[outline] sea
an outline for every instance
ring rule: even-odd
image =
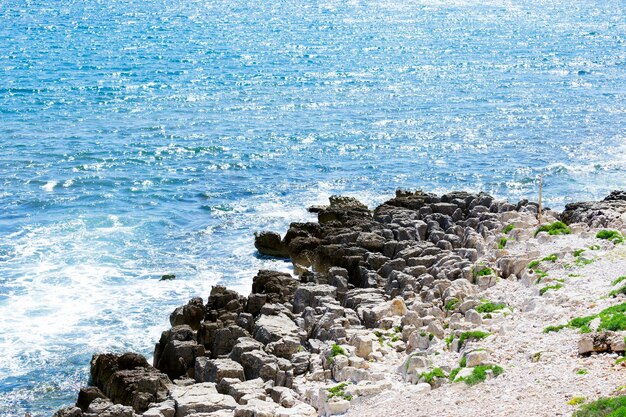
[[[172,309],[194,296],[206,297],[217,283],[247,294],[257,269],[290,270],[290,263],[258,256],[253,246],[254,231],[274,230],[284,234],[290,222],[316,219],[305,208],[326,202],[332,194],[352,195],[372,207],[385,201],[399,188],[440,193],[452,190],[486,191],[500,198],[537,200],[541,174],[546,205],[560,210],[569,202],[603,198],[613,189],[626,189],[626,1],[622,0],[31,0],[0,0],[0,416],[51,416],[57,408],[74,403],[78,388],[88,383],[90,359],[93,353],[135,351],[150,357]],[[176,274],[175,280],[160,281],[162,274]]]

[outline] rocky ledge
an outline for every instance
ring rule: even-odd
[[[58,411],[55,416],[114,417],[307,416],[344,414],[353,404],[401,385],[415,395],[457,382],[473,384],[501,375],[505,371],[484,345],[498,335],[497,326],[507,314],[503,304],[482,298],[483,293],[502,280],[536,283],[546,274],[533,264],[539,251],[507,249],[522,242],[547,242],[563,233],[595,233],[593,227],[611,227],[618,230],[600,243],[606,247],[618,244],[626,217],[626,193],[614,191],[604,202],[569,204],[564,212],[543,211],[544,227],[537,224],[538,205],[524,200],[513,204],[486,195],[454,192],[440,196],[429,193],[398,191],[395,197],[372,211],[352,197],[330,197],[330,205],[311,209],[318,214],[318,222],[293,223],[283,237],[273,231],[256,234],[255,245],[261,254],[292,259],[295,275],[262,269],[253,279],[252,292],[247,298],[222,286],[214,286],[206,302],[196,297],[170,314],[171,329],[164,331],[155,347],[153,365],[136,353],[94,355],[91,364],[91,386],[81,389],[76,405]],[[578,344],[579,354],[624,351],[623,334],[599,330],[597,325],[582,336]],[[446,365],[458,361],[458,368]]]

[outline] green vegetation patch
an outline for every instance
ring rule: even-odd
[[[543,258],[542,261],[556,262],[557,258],[558,260],[558,255],[556,254],[552,254]]]
[[[539,232],[546,232],[550,235],[560,235],[571,234],[571,229],[567,225],[559,221],[557,221],[550,224],[543,225],[538,228],[535,233],[535,237]]]
[[[498,249],[503,249],[505,248],[507,243],[509,239],[505,237],[503,237],[499,239],[498,244]]]
[[[493,274],[493,270],[491,268],[487,267],[485,268],[484,268],[477,273],[477,276],[486,276],[491,275]]]
[[[514,228],[514,225],[512,224],[510,224],[508,225],[502,229],[502,233],[507,234],[511,232]]]
[[[492,371],[494,378],[504,373],[504,369],[497,365],[480,365],[473,368],[472,373],[468,376],[460,379],[460,380],[471,386],[486,381],[488,371]]]
[[[606,230],[601,230],[596,234],[596,238],[606,240],[608,240],[615,244],[619,244],[624,242],[624,236],[619,232],[620,231],[604,229]]]
[[[331,351],[329,356],[329,360],[337,356],[341,355],[348,356],[347,353],[344,348],[339,345],[335,343],[331,347]]]
[[[588,371],[586,369],[582,368],[580,370],[579,368],[576,372],[577,375],[584,375],[588,374]]]
[[[459,338],[459,348],[462,347],[467,340],[481,340],[491,335],[491,333],[489,333],[481,331],[468,331],[461,333],[461,334]]]
[[[591,332],[589,325],[594,319],[598,318],[600,319],[600,323],[598,327],[598,331],[606,330],[611,331],[619,331],[626,330],[626,303],[622,303],[605,309],[595,315],[573,318],[565,327],[576,328],[582,333],[587,333]]]
[[[532,270],[539,266],[540,262],[539,260],[535,260],[535,261],[530,262],[527,267],[528,269]]]
[[[557,332],[561,330],[566,327],[568,326],[566,325],[549,325],[551,326],[547,326],[543,331],[543,333]]]
[[[612,285],[614,286],[626,280],[626,274],[625,276],[621,276],[616,279],[612,281]]]
[[[619,288],[611,291],[610,290],[609,296],[611,297],[615,297],[620,294],[626,294],[626,285],[624,285]]]
[[[593,402],[584,405],[572,415],[575,417],[622,417],[626,416],[626,396],[613,397],[601,398]]]
[[[451,311],[455,310],[460,302],[458,299],[451,299],[446,303],[445,308],[447,311]]]
[[[546,286],[540,289],[539,293],[541,296],[545,294],[547,291],[551,290],[555,290],[555,291],[560,289],[564,286],[560,283],[557,283],[557,284]]]
[[[574,406],[575,405],[579,405],[583,403],[584,403],[585,399],[584,397],[574,397],[568,401],[567,404],[570,405]]]
[[[430,384],[434,379],[436,377],[442,378],[446,378],[445,374],[441,368],[434,368],[432,371],[420,374],[419,377],[424,379],[424,381]]]
[[[475,307],[475,310],[480,313],[491,313],[505,308],[508,306],[504,303],[494,303],[490,301],[486,301]]]
[[[334,397],[339,397],[344,399],[348,401],[351,401],[353,397],[345,392],[345,389],[348,385],[349,384],[344,382],[337,385],[338,386],[332,387],[327,389],[328,393],[328,398],[330,399]]]
[[[578,257],[586,250],[583,248],[579,249],[578,249],[573,252],[574,257]]]

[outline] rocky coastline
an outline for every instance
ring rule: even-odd
[[[359,416],[379,407],[377,398],[386,393],[402,391],[412,398],[428,395],[445,386],[475,386],[483,382],[507,378],[507,363],[488,346],[502,331],[513,309],[504,301],[484,296],[501,283],[512,282],[533,290],[533,301],[552,298],[566,282],[548,274],[550,268],[585,267],[591,247],[607,256],[620,254],[626,223],[626,192],[615,191],[602,201],[568,204],[562,213],[545,209],[541,228],[538,222],[538,204],[524,200],[513,204],[482,193],[451,192],[440,196],[422,192],[397,191],[395,197],[372,210],[353,198],[332,196],[329,205],[309,209],[318,215],[318,222],[292,223],[284,236],[270,231],[256,234],[254,243],[260,254],[291,259],[295,275],[262,269],[252,280],[252,291],[247,297],[221,286],[214,286],[207,300],[197,297],[170,313],[171,328],[163,332],[155,347],[153,364],[137,353],[94,355],[91,362],[91,386],[80,389],[76,405],[57,411],[55,417],[182,417],[235,416],[240,417],[341,415],[360,409]],[[583,358],[591,354],[623,355],[625,328],[603,326],[602,321],[590,319],[588,331],[576,336],[576,356]],[[571,242],[563,239],[593,244],[585,249],[570,248]],[[393,415],[392,408],[378,408],[378,415]],[[559,249],[544,258],[542,246]],[[609,301],[615,306],[624,295],[619,293]]]

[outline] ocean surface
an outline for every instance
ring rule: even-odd
[[[537,175],[544,172],[546,204],[559,209],[571,201],[600,198],[613,189],[626,187],[626,0],[211,0],[56,0],[0,0],[0,416],[50,416],[57,407],[73,403],[78,388],[87,382],[89,357],[95,352],[133,350],[149,356],[174,307],[197,295],[207,297],[213,284],[223,284],[248,294],[252,277],[259,268],[289,269],[289,264],[256,256],[252,232],[267,229],[284,232],[290,222],[312,219],[305,207],[326,202],[333,193],[356,196],[371,205],[383,202],[397,187],[440,192],[456,189],[484,190],[506,199],[537,198]],[[165,273],[176,273],[176,281],[158,281]]]

